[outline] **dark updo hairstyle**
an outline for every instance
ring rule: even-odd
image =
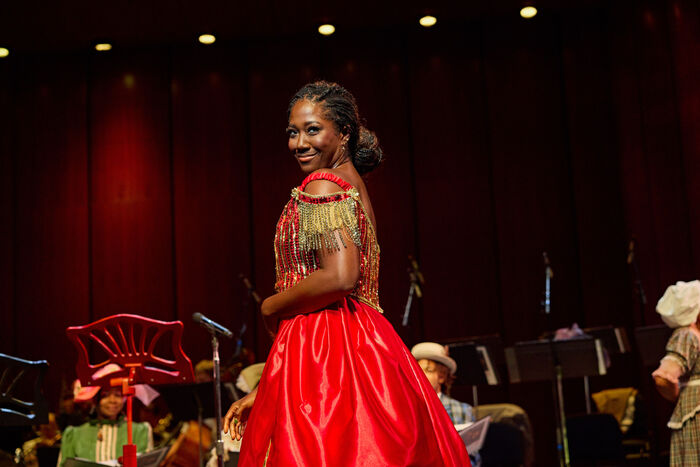
[[[312,102],[322,104],[324,118],[333,122],[337,131],[348,136],[348,148],[352,162],[359,174],[363,175],[375,169],[381,162],[384,156],[377,137],[374,132],[367,129],[362,123],[355,98],[350,92],[338,84],[325,81],[317,81],[303,86],[290,100],[287,115],[288,119],[295,104],[301,100],[308,100]]]

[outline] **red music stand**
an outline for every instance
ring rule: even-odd
[[[121,314],[108,317],[87,325],[70,327],[65,330],[78,351],[77,374],[82,385],[87,386],[113,387],[121,386],[122,392],[127,398],[127,426],[128,444],[123,446],[123,467],[137,467],[136,448],[132,439],[132,402],[135,384],[148,384],[152,385],[186,383],[194,381],[194,373],[191,362],[182,349],[181,344],[183,325],[181,321],[167,322],[151,319],[137,315]],[[89,348],[90,344],[95,345],[107,354],[106,360],[91,364]],[[170,349],[173,359],[162,357],[162,346],[157,346],[161,338],[170,335]],[[119,365],[122,369],[96,378],[95,373],[105,366],[112,363]]]

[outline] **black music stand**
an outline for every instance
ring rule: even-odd
[[[511,383],[553,380],[554,371],[554,357],[553,352],[555,352],[562,367],[562,378],[577,378],[586,376],[603,375],[607,373],[602,343],[599,339],[587,338],[562,341],[529,341],[516,343],[514,347],[505,348],[505,354]]]
[[[468,385],[472,385],[474,411],[478,405],[478,396],[477,385],[489,385],[493,386],[501,384],[501,380],[492,353],[489,348],[493,346],[482,345],[473,341],[452,343],[448,345],[450,357],[456,361],[458,369],[455,381],[459,384]]]
[[[625,328],[610,326],[602,326],[583,329],[584,333],[593,337],[593,338],[600,339],[606,350],[611,355],[630,353],[631,348]]]
[[[579,378],[589,376],[606,374],[607,370],[603,347],[600,340],[587,337],[562,341],[535,341],[519,342],[513,347],[505,348],[505,354],[511,383],[523,382],[552,381],[557,425],[557,441],[563,448],[565,465],[569,465],[568,452],[568,442],[562,383],[563,378]]]
[[[44,360],[36,361],[30,361],[0,353],[0,368],[2,372],[0,376],[0,426],[14,427],[19,426],[29,426],[48,423],[48,403],[43,394],[41,386],[45,374],[48,369],[48,362]],[[31,393],[34,401],[26,400],[28,390],[21,394],[22,383],[27,381],[32,385]],[[27,380],[33,377],[32,381]]]
[[[631,353],[631,348],[625,328],[610,326],[602,326],[583,329],[584,333],[601,341],[611,361],[613,357],[620,355]],[[589,377],[585,375],[584,379],[584,390],[586,406],[586,413],[590,415],[592,413],[590,392]]]

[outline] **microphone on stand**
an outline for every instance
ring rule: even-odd
[[[424,285],[424,279],[417,262],[412,255],[408,255],[409,265],[408,272],[410,280],[410,288],[404,312],[402,323],[403,326],[408,326],[409,316],[414,294],[419,298],[422,298],[422,292],[421,285]]]
[[[418,298],[422,298],[422,290],[421,286],[425,284],[425,281],[421,271],[416,260],[412,255],[408,255],[409,263],[410,263],[409,276],[411,281],[414,285],[414,289],[415,293]]]
[[[249,291],[248,292],[255,302],[259,305],[261,304],[261,299],[260,297],[255,290],[248,278],[242,273],[238,275],[247,289]]]
[[[542,303],[546,315],[549,315],[551,311],[551,280],[553,277],[553,271],[551,267],[547,252],[543,252],[543,258],[545,269],[545,284],[544,299]]]
[[[546,274],[550,279],[553,278],[553,271],[551,267],[550,260],[549,260],[547,252],[543,252],[543,260],[545,267],[545,272]]]
[[[232,332],[223,326],[197,312],[192,315],[192,319],[197,323],[208,329],[210,332],[221,335],[228,338],[232,338],[233,335]]]

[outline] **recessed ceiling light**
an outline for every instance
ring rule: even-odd
[[[112,49],[112,45],[109,43],[99,43],[95,45],[95,50],[103,52],[104,51],[108,51]]]
[[[436,24],[437,20],[434,16],[426,15],[419,19],[419,22],[421,26],[426,27],[430,27]]]
[[[323,35],[327,36],[333,34],[335,31],[335,27],[331,24],[323,24],[318,27],[318,32]]]
[[[201,34],[198,39],[200,43],[208,45],[212,44],[216,41],[216,37],[214,35],[210,34]]]
[[[9,51],[7,48],[1,47],[0,48],[0,58],[4,58],[8,56],[9,55]]]
[[[521,17],[528,19],[532,18],[537,15],[537,9],[533,6],[526,6],[521,9],[520,12]]]

